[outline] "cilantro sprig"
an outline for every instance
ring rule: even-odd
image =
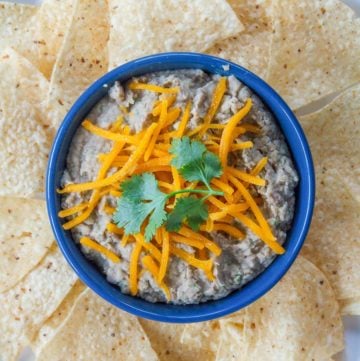
[[[139,233],[143,224],[147,220],[145,228],[145,240],[150,241],[155,234],[156,230],[165,223],[168,231],[178,231],[184,221],[194,230],[198,230],[200,226],[208,217],[208,211],[205,201],[209,196],[218,195],[223,195],[223,193],[212,189],[210,185],[212,178],[221,176],[222,170],[220,159],[214,154],[208,151],[201,142],[191,140],[187,136],[172,141],[170,152],[173,156],[171,163],[187,181],[199,181],[203,183],[206,189],[180,189],[167,194],[162,192],[154,175],[150,173],[144,173],[140,175],[135,175],[121,184],[122,195],[118,200],[118,206],[113,218],[118,227],[123,227],[126,235]],[[171,198],[180,193],[192,193],[192,196],[177,199],[174,209],[168,214],[165,209],[166,202]],[[202,195],[199,199],[195,194]]]

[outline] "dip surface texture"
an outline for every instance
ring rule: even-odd
[[[266,180],[266,187],[249,186],[250,193],[259,200],[260,207],[279,243],[284,243],[294,215],[295,199],[295,189],[298,179],[286,142],[272,115],[258,97],[238,80],[231,75],[227,80],[228,84],[226,93],[212,123],[226,123],[232,115],[241,109],[248,98],[252,99],[253,105],[251,111],[241,123],[255,125],[261,129],[260,135],[248,132],[238,137],[239,141],[252,141],[254,147],[237,151],[229,155],[229,164],[243,171],[250,171],[262,157],[268,157],[268,162],[259,175]],[[275,255],[270,248],[247,228],[236,221],[232,224],[243,231],[246,236],[241,240],[235,239],[222,232],[212,232],[205,235],[215,241],[223,249],[220,256],[210,255],[214,260],[214,281],[210,281],[202,270],[194,268],[184,261],[171,255],[168,271],[164,280],[171,292],[171,304],[194,304],[224,297],[234,290],[238,289],[262,272],[273,260]],[[129,242],[124,248],[120,243],[122,237],[106,230],[107,224],[112,221],[112,216],[104,210],[104,205],[116,207],[117,201],[114,196],[105,195],[89,218],[71,230],[74,239],[78,244],[81,237],[89,237],[118,255],[122,261],[114,263],[94,250],[81,246],[85,255],[97,265],[106,276],[108,281],[118,286],[123,293],[129,293],[129,261],[135,242]],[[210,104],[219,76],[206,73],[200,70],[178,70],[152,73],[131,80],[168,87],[179,87],[180,91],[173,106],[184,109],[188,100],[192,101],[191,117],[188,126],[188,131],[201,124]],[[159,94],[148,91],[132,91],[124,84],[116,83],[105,97],[96,105],[87,118],[100,127],[108,129],[122,111],[126,123],[137,132],[147,127],[151,121],[151,112]],[[67,160],[67,166],[62,179],[62,185],[92,181],[96,178],[100,165],[98,154],[109,152],[113,142],[96,136],[80,127],[72,141]],[[162,289],[158,286],[149,272],[140,272],[137,295],[151,302],[167,302]],[[64,194],[62,198],[62,208],[66,209],[89,200],[91,192]],[[191,247],[182,244],[177,246],[189,252],[195,251]],[[177,128],[180,122],[174,122],[173,129]],[[217,129],[207,132],[217,135]],[[115,168],[110,170],[109,174],[114,172]]]

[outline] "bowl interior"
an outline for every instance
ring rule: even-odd
[[[151,56],[136,60],[121,66],[106,74],[87,89],[75,103],[65,118],[57,133],[50,156],[46,183],[46,197],[50,221],[58,243],[64,255],[81,280],[107,301],[124,310],[141,317],[167,322],[179,322],[177,323],[204,321],[226,315],[246,306],[261,296],[275,285],[286,272],[295,259],[303,243],[309,227],[313,209],[315,187],[313,166],[309,148],[302,130],[293,113],[275,91],[253,73],[233,63],[207,55],[190,53],[165,53]],[[208,72],[226,76],[233,75],[254,91],[273,113],[286,139],[299,175],[299,184],[296,191],[296,206],[292,229],[288,233],[285,245],[286,251],[284,255],[277,257],[267,269],[256,278],[241,289],[232,293],[225,298],[196,305],[178,306],[159,303],[152,304],[144,300],[121,293],[117,287],[107,282],[105,277],[92,263],[87,260],[71,237],[71,232],[62,230],[62,222],[57,216],[60,206],[60,195],[56,194],[65,165],[67,153],[73,136],[83,119],[93,107],[107,92],[116,80],[125,81],[132,77],[154,71],[179,69],[198,68]]]

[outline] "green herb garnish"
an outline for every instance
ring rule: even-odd
[[[207,189],[182,189],[167,194],[160,191],[154,175],[150,173],[144,173],[140,175],[135,175],[121,184],[122,194],[118,201],[118,206],[113,218],[118,227],[124,227],[126,234],[135,234],[140,232],[142,224],[148,217],[148,222],[145,228],[145,240],[150,241],[155,234],[156,230],[166,222],[167,231],[178,231],[184,221],[194,230],[198,230],[200,226],[208,218],[208,211],[205,202],[206,198],[213,195],[223,195],[223,192],[213,190],[210,185],[212,178],[221,176],[222,172],[220,160],[216,155],[208,151],[200,141],[191,141],[187,136],[172,142],[170,152],[174,157],[171,163],[187,181],[201,181]],[[165,207],[167,200],[181,193],[203,194],[202,199],[195,196],[178,199],[172,212],[166,213]]]

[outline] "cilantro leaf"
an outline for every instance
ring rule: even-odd
[[[128,181],[123,182],[121,187],[124,194],[119,199],[117,209],[113,218],[114,222],[120,227],[124,227],[125,231],[125,234],[134,234],[139,232],[142,224],[149,215],[148,223],[145,229],[145,240],[149,242],[154,235],[157,228],[161,226],[166,221],[166,212],[164,209],[167,195],[159,190],[157,182],[154,175],[149,173],[144,173],[144,174],[131,177]]]
[[[207,150],[205,146],[198,141],[191,141],[187,136],[182,138],[173,140],[170,151],[174,156],[171,163],[171,164],[176,167],[184,178],[189,181],[201,181],[209,187],[212,178],[219,177],[222,173],[222,169],[220,159],[213,153]]]
[[[183,138],[173,140],[169,152],[175,156],[172,160],[171,164],[178,169],[180,169],[187,164],[198,159],[201,159],[203,155],[206,151],[205,145],[198,141],[191,141],[189,137],[181,137]]]
[[[199,230],[200,226],[203,222],[207,220],[208,216],[208,210],[206,204],[202,200],[192,196],[185,198],[179,198],[172,212],[168,216],[166,227],[167,231],[178,231],[181,227],[181,225],[185,220],[191,228],[195,231]]]

